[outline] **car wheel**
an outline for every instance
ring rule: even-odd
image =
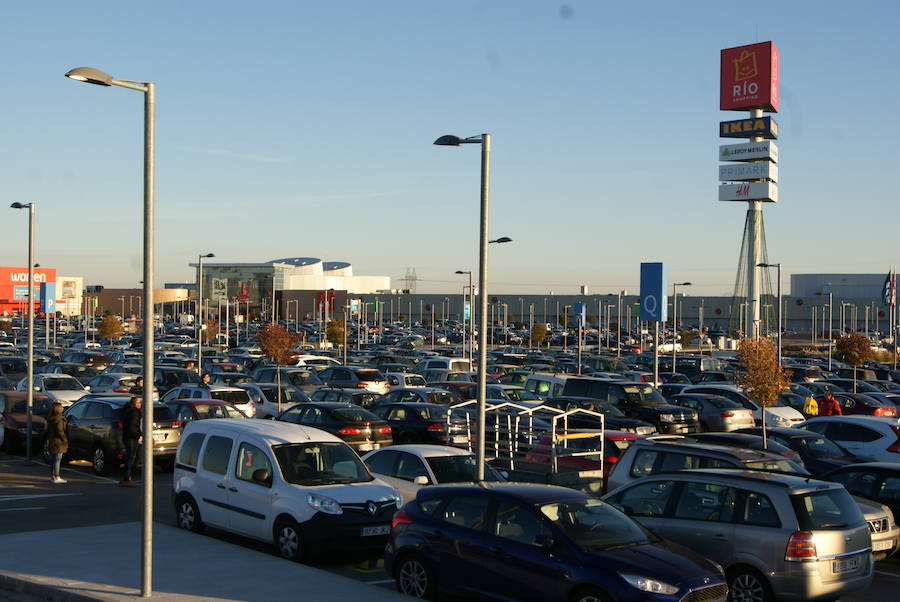
[[[191,496],[187,495],[183,495],[178,498],[176,509],[176,521],[179,527],[186,530],[198,533],[202,532],[204,528],[197,505]]]
[[[105,475],[109,474],[111,468],[109,462],[109,457],[102,445],[98,444],[93,450],[91,458],[93,470],[99,475]]]
[[[763,576],[755,570],[748,567],[740,567],[729,572],[729,600],[733,602],[771,602],[773,598],[767,582]]]
[[[304,552],[304,543],[299,525],[293,519],[287,518],[278,521],[275,530],[274,542],[280,556],[286,559],[299,562],[303,560]]]
[[[432,571],[424,559],[419,554],[411,554],[402,557],[395,570],[395,580],[398,591],[409,596],[420,599],[432,599],[436,588],[434,576]]]
[[[572,598],[571,597],[572,602],[609,602],[609,597],[602,590],[595,588],[587,588],[578,590]]]

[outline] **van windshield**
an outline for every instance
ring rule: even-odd
[[[373,478],[353,450],[343,442],[318,442],[310,443],[283,444],[272,447],[283,477],[289,483],[300,485],[324,485],[363,482],[370,482]]]

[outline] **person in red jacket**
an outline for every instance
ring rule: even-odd
[[[824,416],[843,415],[840,406],[830,390],[828,391],[822,401],[818,405],[818,416]]]

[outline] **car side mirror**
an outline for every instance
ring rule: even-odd
[[[268,486],[271,486],[272,479],[269,470],[263,468],[255,470],[252,474],[252,479],[254,482]]]
[[[36,386],[32,388],[35,392],[39,392],[43,389],[39,386]]]
[[[427,476],[421,475],[414,477],[413,482],[414,484],[422,486],[427,485],[429,484],[429,480]]]
[[[92,390],[91,389],[91,386],[89,385],[84,385],[84,389],[88,391]]]

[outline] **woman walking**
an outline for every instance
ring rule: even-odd
[[[58,484],[68,482],[60,477],[60,466],[63,454],[67,451],[68,442],[67,439],[67,420],[62,414],[62,403],[56,402],[52,405],[50,413],[46,421],[47,427],[46,433],[50,458],[52,482]]]

